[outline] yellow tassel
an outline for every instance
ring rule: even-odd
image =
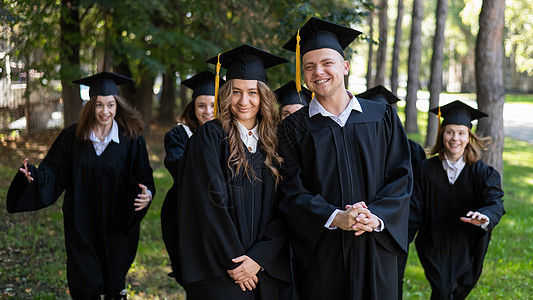
[[[300,39],[299,30],[298,30],[296,38],[296,71],[295,69],[296,77],[295,79],[296,83],[296,89],[299,94],[301,90],[301,78],[300,53]]]
[[[218,93],[219,89],[220,75],[219,76],[221,66],[220,61],[220,53],[217,58],[216,72],[215,81],[215,92],[214,111],[214,118],[216,119],[218,115]]]
[[[438,123],[438,131],[436,137],[436,142],[438,142],[438,132],[440,132],[441,128],[441,112],[440,107],[439,105],[438,115],[437,113]]]

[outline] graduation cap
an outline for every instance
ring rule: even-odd
[[[246,44],[244,44],[236,48],[235,48],[211,58],[206,62],[214,64],[220,63],[223,68],[227,69],[226,78],[228,80],[232,79],[257,80],[267,83],[268,79],[266,69],[270,68],[277,65],[288,62],[288,60],[270,53]]]
[[[430,112],[437,114],[437,116],[440,118],[441,114],[443,118],[442,124],[438,127],[444,126],[450,124],[458,125],[462,125],[466,126],[471,129],[472,127],[472,121],[481,118],[489,116],[483,112],[473,108],[462,102],[457,100],[446,105],[431,109]]]
[[[283,47],[284,49],[298,53],[298,48],[301,43],[301,55],[313,50],[325,48],[329,48],[335,50],[344,57],[344,53],[343,51],[361,32],[345,26],[336,24],[331,22],[314,17],[311,17],[298,31]],[[297,42],[299,38],[301,41]]]
[[[131,83],[135,82],[131,78],[118,74],[111,72],[102,72],[92,76],[72,81],[76,83],[84,85],[89,86],[89,97],[98,96],[119,95],[118,85],[122,84]]]
[[[378,85],[364,92],[357,95],[356,96],[357,98],[361,98],[381,103],[386,104],[391,104],[391,105],[399,101],[400,99],[390,91],[383,86],[382,85]]]
[[[204,71],[188,79],[183,81],[182,84],[189,88],[193,90],[193,94],[192,97],[193,99],[201,95],[206,95],[215,96],[215,74],[209,71]],[[226,82],[222,79],[223,83],[222,84]]]
[[[296,104],[307,105],[312,99],[312,95],[311,91],[304,87],[303,86],[300,94],[297,90],[295,81],[291,81],[274,91],[277,97],[277,99],[281,106]]]
[[[344,50],[361,32],[345,26],[340,25],[324,20],[312,16],[282,48],[291,51],[296,52],[296,82],[298,91],[300,91],[299,86],[301,82],[300,63],[301,56],[310,51],[325,48],[336,50],[344,59]]]

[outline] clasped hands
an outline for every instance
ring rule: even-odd
[[[234,281],[241,287],[242,291],[251,290],[255,289],[257,285],[258,281],[257,273],[261,270],[261,266],[247,255],[242,255],[231,260],[235,263],[241,263],[239,266],[231,270],[227,270],[227,272]]]
[[[363,201],[356,203],[352,205],[346,205],[344,211],[340,211],[335,217],[332,223],[332,225],[343,230],[348,231],[355,231],[355,236],[359,236],[365,232],[371,232],[380,225],[378,218],[372,214],[366,205]]]

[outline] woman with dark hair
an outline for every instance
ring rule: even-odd
[[[181,282],[179,275],[179,262],[177,259],[177,220],[176,216],[177,212],[177,190],[176,186],[179,178],[179,170],[185,149],[191,136],[200,126],[214,118],[215,84],[215,76],[212,72],[204,71],[182,82],[182,85],[193,89],[192,99],[178,118],[179,123],[166,133],[164,141],[166,154],[164,162],[165,166],[173,177],[174,183],[167,193],[161,211],[161,220],[162,234],[172,267],[172,272],[168,276],[175,277],[176,281]]]
[[[431,110],[435,114],[442,114],[443,118],[442,127],[438,129],[437,141],[428,154],[435,156],[421,163],[418,171],[411,203],[409,222],[409,241],[412,241],[418,230],[415,243],[419,257],[432,290],[431,299],[464,299],[474,287],[481,274],[484,258],[487,251],[492,231],[505,213],[502,198],[504,194],[501,185],[501,179],[499,173],[481,160],[481,152],[490,140],[490,137],[481,138],[471,131],[473,120],[487,116],[486,114],[459,101],[455,101],[447,105]]]
[[[288,285],[290,281],[287,240],[283,221],[277,211],[276,188],[281,180],[279,169],[281,158],[277,152],[277,126],[280,120],[274,94],[267,85],[266,69],[287,61],[264,51],[245,44],[207,61],[213,63],[220,62],[221,66],[227,69],[226,82],[220,89],[220,107],[216,119],[201,126],[191,138],[186,152],[183,168],[184,175],[180,178],[178,192],[182,200],[178,201],[178,253],[181,266],[181,278],[189,300],[202,299],[278,299],[280,290]]]
[[[129,78],[108,71],[73,82],[90,86],[90,100],[82,109],[78,123],[64,129],[56,139],[38,168],[28,164],[28,158],[24,159],[23,166],[12,181],[7,196],[7,208],[10,213],[36,210],[52,205],[65,190],[63,211],[67,257],[67,276],[70,293],[73,299],[99,299],[103,293],[106,299],[126,299],[125,278],[136,254],[141,220],[145,215],[155,192],[155,188],[145,142],[140,134],[144,125],[140,115],[120,97],[117,85],[133,81]]]

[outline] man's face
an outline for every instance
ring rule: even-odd
[[[349,67],[349,63],[335,50],[327,48],[322,48],[307,52],[303,55],[302,60],[304,80],[308,88],[320,97],[327,97],[332,95],[340,89],[345,90],[344,80],[344,76],[348,75]]]

